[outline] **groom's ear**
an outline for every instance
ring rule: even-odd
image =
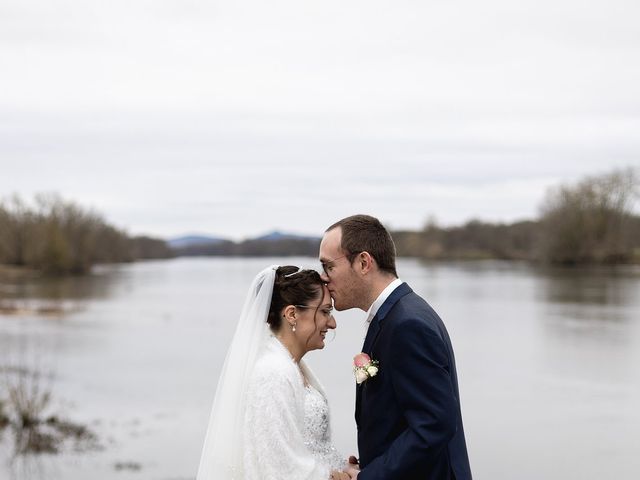
[[[375,264],[375,260],[373,258],[368,252],[364,251],[359,253],[355,260],[355,264],[357,265],[357,270],[362,274],[367,274],[371,272]]]

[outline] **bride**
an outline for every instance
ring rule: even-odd
[[[348,468],[347,463],[331,444],[328,404],[320,384],[302,358],[309,351],[323,348],[326,332],[336,327],[329,293],[317,272],[292,266],[271,266],[259,273],[252,283],[221,373],[215,397],[196,480],[328,480],[347,480],[351,477],[341,470]]]

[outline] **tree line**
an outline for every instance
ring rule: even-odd
[[[320,238],[315,239],[307,238],[284,238],[282,239],[249,239],[238,242],[228,240],[216,241],[215,243],[197,244],[173,249],[177,256],[231,256],[254,257],[283,256],[317,256],[320,242]]]
[[[594,264],[640,263],[640,216],[633,212],[640,198],[638,171],[628,168],[601,175],[588,177],[572,185],[561,185],[548,191],[540,208],[539,219],[508,224],[498,224],[472,220],[461,226],[442,228],[431,222],[420,231],[401,231],[393,234],[399,254],[430,259],[471,259],[486,258],[531,261],[565,265]]]
[[[636,170],[629,168],[596,176],[588,177],[574,184],[559,186],[548,191],[540,207],[538,219],[505,224],[472,220],[460,226],[440,227],[433,220],[419,231],[392,231],[398,255],[434,260],[457,259],[491,259],[522,260],[566,265],[593,264],[640,263],[640,216],[636,213],[640,192],[640,181]],[[0,264],[28,267],[51,274],[86,273],[97,263],[129,262],[142,259],[200,255],[231,256],[317,256],[320,239],[296,238],[246,240],[241,242],[219,241],[211,244],[195,245],[172,250],[164,240],[148,237],[133,237],[107,223],[100,214],[64,200],[55,195],[39,195],[31,207],[16,196],[0,203]]]
[[[506,259],[569,265],[600,263],[610,264],[640,262],[640,217],[633,211],[640,195],[638,172],[630,168],[584,179],[575,184],[559,186],[548,191],[541,206],[539,218],[506,224],[472,220],[460,226],[441,227],[431,220],[421,231],[392,231],[398,255],[433,260]],[[302,239],[226,241],[186,247],[177,250],[176,255],[247,256],[285,256],[289,255],[316,256],[320,239]]]
[[[99,263],[131,262],[143,258],[164,258],[174,255],[163,240],[146,237],[130,237],[123,231],[107,223],[99,213],[62,199],[57,195],[37,195],[33,204],[28,204],[16,195],[0,203],[0,264],[30,268],[50,274],[81,274],[89,272],[92,266]]]

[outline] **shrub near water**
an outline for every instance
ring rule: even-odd
[[[85,426],[68,420],[61,419],[57,416],[45,414],[50,408],[52,397],[51,390],[42,386],[42,375],[36,372],[30,372],[25,369],[4,369],[7,374],[5,380],[6,400],[0,401],[0,429],[10,427],[14,433],[15,455],[50,453],[54,454],[60,452],[65,446],[67,441],[72,441],[75,450],[82,451],[100,448],[96,435]]]

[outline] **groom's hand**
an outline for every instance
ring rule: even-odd
[[[348,464],[344,471],[348,474],[350,479],[352,480],[357,479],[357,477],[360,471],[358,463],[358,459],[354,456],[350,456],[348,460]]]

